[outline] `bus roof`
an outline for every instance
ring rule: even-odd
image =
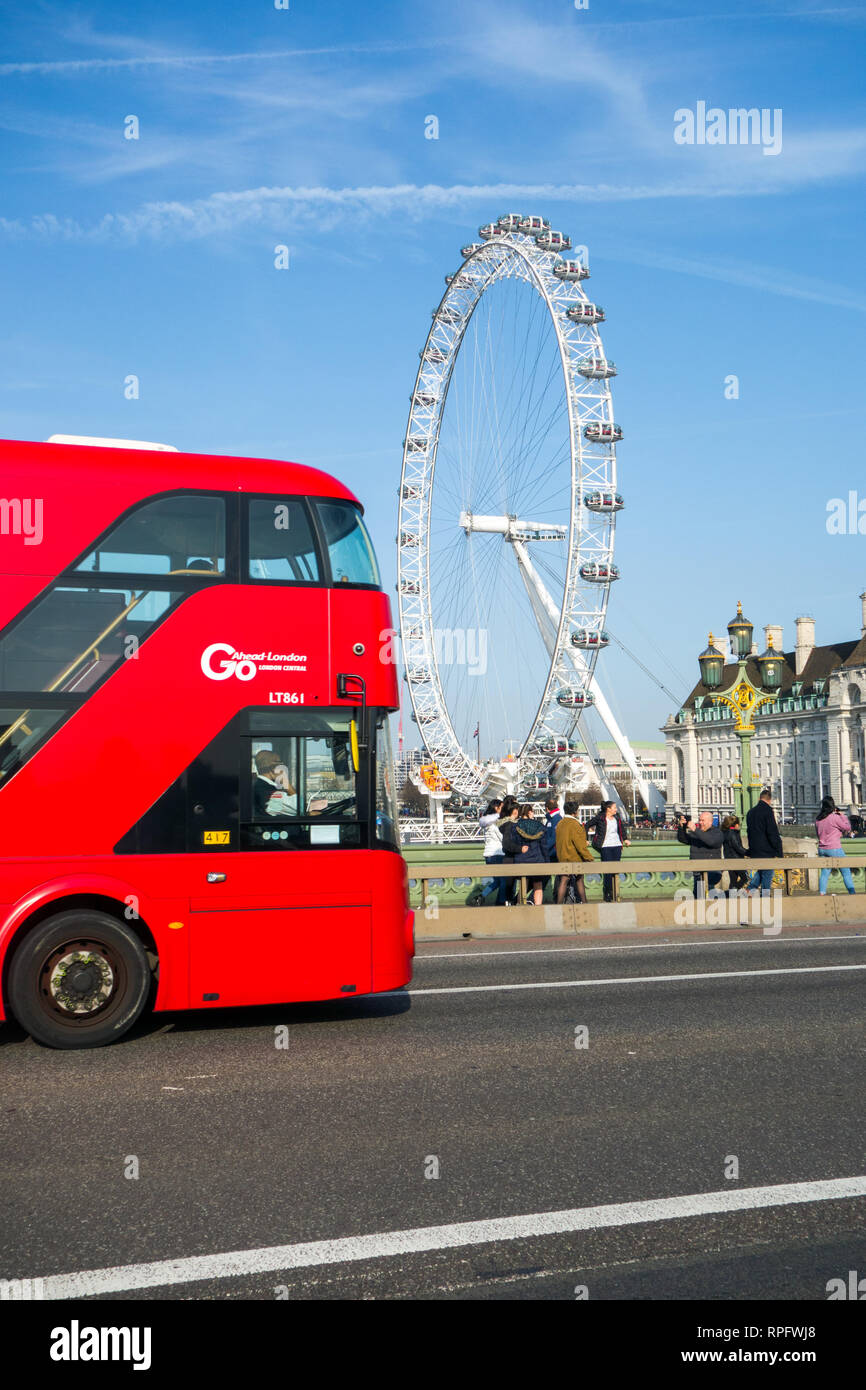
[[[0,440],[0,473],[4,495],[14,494],[11,474],[37,470],[32,477],[29,496],[37,485],[48,490],[55,483],[61,492],[71,473],[76,476],[78,487],[110,485],[118,513],[151,495],[174,490],[228,490],[332,497],[359,502],[352,492],[330,475],[315,468],[286,461],[238,456],[188,453],[166,449],[117,447],[114,443],[102,445]]]

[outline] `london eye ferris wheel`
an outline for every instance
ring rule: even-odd
[[[604,622],[611,585],[620,577],[614,559],[615,521],[624,501],[617,489],[616,446],[623,437],[614,415],[610,384],[617,368],[605,353],[599,329],[605,312],[587,296],[588,256],[542,217],[510,213],[479,229],[480,240],[462,248],[462,265],[449,276],[420,356],[403,451],[398,524],[398,593],[404,667],[414,718],[429,754],[455,789],[471,796],[483,790],[487,773],[475,739],[482,726],[488,749],[517,743],[523,779],[538,778],[554,756],[583,746],[598,757],[584,711],[594,706],[622,748],[627,746],[594,676],[598,654],[609,642]]]

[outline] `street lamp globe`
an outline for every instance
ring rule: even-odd
[[[762,687],[768,690],[778,690],[782,680],[782,674],[783,656],[773,648],[772,633],[768,637],[768,648],[757,659]]]
[[[753,624],[743,616],[742,603],[738,601],[736,616],[727,624],[727,629],[731,642],[731,649],[734,656],[740,659],[747,657],[751,653],[753,637]]]
[[[709,632],[708,647],[698,656],[702,682],[707,689],[718,689],[721,684],[725,661],[724,654],[715,646],[713,632]]]

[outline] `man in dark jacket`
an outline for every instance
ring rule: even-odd
[[[749,857],[760,859],[782,857],[784,852],[781,838],[772,807],[772,795],[768,789],[763,789],[758,804],[747,813],[747,833]],[[762,893],[769,892],[771,888],[774,870],[770,868],[755,871],[748,885],[750,890],[760,886]]]
[[[562,818],[562,813],[557,798],[549,797],[544,804],[546,813],[544,834],[542,838],[542,850],[546,859],[551,862],[557,860],[556,837],[556,829]],[[554,881],[554,901],[560,902],[559,890],[566,891],[562,876],[557,876]]]
[[[711,812],[701,812],[697,822],[687,821],[685,815],[679,818],[677,837],[680,842],[690,846],[689,860],[709,859],[713,860],[722,858],[723,832],[720,828],[713,826]],[[694,873],[693,893],[696,898],[703,897],[703,874]],[[707,876],[707,885],[710,890],[715,889],[721,878],[721,871],[708,871]]]

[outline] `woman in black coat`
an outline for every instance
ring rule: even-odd
[[[741,838],[741,830],[740,819],[735,815],[724,817],[722,822],[723,840],[723,855],[725,859],[745,859],[746,851]],[[728,896],[747,885],[749,876],[747,872],[739,869],[730,869]]]
[[[542,848],[542,840],[545,829],[544,823],[533,816],[532,807],[528,804],[519,806],[517,817],[507,822],[503,828],[503,850],[507,860],[521,866],[546,862]],[[530,894],[526,901],[530,905],[541,905],[545,878],[539,877],[531,880]]]

